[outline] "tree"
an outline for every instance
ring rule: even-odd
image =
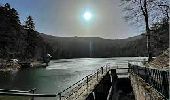
[[[151,47],[150,40],[150,31],[151,33],[150,27],[153,23],[161,21],[165,16],[163,15],[166,15],[162,13],[161,14],[162,10],[159,5],[168,5],[168,0],[122,0],[122,5],[124,9],[125,14],[125,18],[126,20],[131,22],[132,23],[137,23],[145,26],[145,28],[147,39],[147,43],[148,57],[148,61],[151,61],[152,57]]]
[[[10,5],[11,4],[7,3],[6,2],[5,7],[8,11],[9,10],[11,9]]]
[[[164,14],[165,18],[164,16],[165,22],[168,22],[169,20],[169,14],[170,10],[169,3],[167,1],[167,5],[162,4],[158,5],[161,9],[163,14]]]
[[[23,26],[27,29],[31,30],[35,30],[35,24],[33,20],[32,16],[28,16],[26,21],[25,22],[25,26]]]
[[[10,10],[10,21],[11,25],[17,29],[18,30],[19,30],[20,24],[21,24],[19,19],[19,15],[17,11],[13,8],[11,9]]]
[[[36,44],[37,38],[37,33],[35,31],[35,26],[32,16],[28,16],[25,22],[24,28],[27,30],[27,38],[26,36],[27,45],[26,52],[27,56],[26,54],[27,58],[33,58],[34,57],[34,53],[37,43]]]

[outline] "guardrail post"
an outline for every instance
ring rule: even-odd
[[[97,78],[96,78],[98,82],[98,69],[97,71]]]
[[[88,91],[88,76],[86,76],[87,82],[87,93]]]
[[[143,70],[138,67],[140,66],[135,67],[137,68],[137,75],[141,77],[140,72],[140,70]]]
[[[151,69],[148,68],[148,82],[152,87],[151,80],[151,76],[152,78],[151,73]]]
[[[33,94],[34,94],[36,89],[37,88],[34,88],[29,91]],[[31,100],[34,100],[34,96],[32,96]]]
[[[130,63],[128,61],[128,71],[130,74]]]
[[[163,79],[162,82],[163,93],[166,98],[169,98],[169,87],[168,89],[169,86],[168,81],[168,77],[166,76],[167,72],[163,71],[162,74]]]
[[[111,69],[109,73],[110,73],[111,77],[112,86],[114,86],[116,83],[118,77],[116,71],[116,69]]]
[[[146,83],[147,81],[147,71],[146,67],[144,67],[144,72],[145,74],[144,79]]]
[[[103,67],[101,67],[102,75],[103,73]]]
[[[58,93],[59,97],[59,100],[61,100],[61,93],[62,92]]]
[[[106,73],[107,71],[107,64],[106,66]]]

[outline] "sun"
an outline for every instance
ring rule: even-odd
[[[86,11],[83,16],[86,21],[87,21],[91,20],[92,16],[92,13],[88,11]]]

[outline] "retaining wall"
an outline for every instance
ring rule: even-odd
[[[133,91],[135,96],[135,100],[165,100],[162,95],[158,93],[160,92],[158,92],[153,88],[144,82],[141,78],[136,75],[132,73],[130,73],[130,77],[132,88],[133,86]]]

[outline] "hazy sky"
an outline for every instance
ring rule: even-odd
[[[121,9],[119,6],[120,4],[120,0],[1,0],[0,3],[4,4],[5,3],[10,3],[12,7],[16,8],[20,14],[20,18],[22,23],[27,18],[25,17],[29,15],[33,16],[34,20],[36,24],[36,30],[43,33],[58,36],[87,36],[98,37],[114,39],[117,38],[124,38],[136,35],[141,33],[136,29],[124,21],[122,14]],[[83,17],[83,15],[86,10],[92,14],[92,18],[88,21],[86,21]]]

